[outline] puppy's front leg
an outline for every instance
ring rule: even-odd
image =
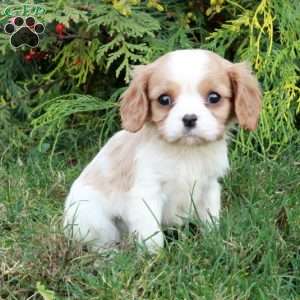
[[[151,193],[145,191],[142,193],[137,193],[130,201],[130,206],[128,207],[128,211],[127,220],[130,233],[134,233],[137,235],[138,241],[144,244],[151,253],[154,253],[164,246],[164,241],[163,234],[161,230],[162,208],[163,204],[162,197],[157,193]]]
[[[210,182],[204,189],[202,194],[202,198],[200,202],[199,213],[201,219],[206,223],[211,225],[214,224],[218,224],[221,205],[221,189],[220,185],[217,180],[216,178],[215,180]]]

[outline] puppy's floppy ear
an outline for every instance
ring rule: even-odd
[[[245,129],[252,130],[256,129],[261,109],[261,93],[260,89],[259,84],[255,76],[251,74],[251,70],[249,66],[245,63],[239,63],[230,65],[229,74],[232,85],[233,93],[234,111],[240,126]]]
[[[130,84],[128,88],[121,97],[120,114],[121,114],[122,126],[125,130],[132,132],[136,132],[142,128],[147,118],[149,111],[149,102],[147,96],[147,86],[150,74],[148,66],[139,66],[134,69],[133,75],[133,79]]]

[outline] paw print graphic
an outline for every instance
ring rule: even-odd
[[[5,25],[4,30],[6,33],[11,35],[10,42],[13,47],[17,48],[21,46],[26,45],[30,47],[36,47],[39,42],[39,38],[38,34],[44,33],[44,25],[40,23],[36,23],[35,19],[31,16],[26,18],[25,23],[22,17],[19,16],[14,18],[11,22]]]

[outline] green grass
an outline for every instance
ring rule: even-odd
[[[61,228],[61,219],[64,201],[68,188],[95,150],[91,149],[74,165],[67,156],[54,156],[51,169],[46,154],[34,155],[25,162],[17,161],[7,166],[2,165],[0,169],[0,299],[104,299],[269,299],[300,299],[300,153],[299,144],[294,143],[274,162],[255,157],[251,159],[237,155],[231,158],[231,171],[224,181],[222,218],[219,230],[213,230],[208,234],[202,234],[197,228],[192,230],[187,226],[178,232],[178,240],[174,239],[168,242],[167,246],[155,256],[150,256],[146,253],[137,250],[133,245],[129,245],[119,252],[114,252],[109,256],[102,256],[86,252],[78,246],[65,240]],[[55,297],[40,295],[48,291],[55,292]],[[37,289],[38,281],[42,286]]]

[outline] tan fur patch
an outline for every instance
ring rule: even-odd
[[[96,189],[107,193],[116,192],[128,192],[134,183],[135,163],[135,153],[138,145],[141,141],[141,136],[139,133],[135,134],[128,134],[111,141],[110,147],[110,151],[105,154],[110,158],[107,160],[108,164],[108,170],[105,170],[101,165],[97,165],[95,161],[87,170],[84,175],[83,179],[87,184],[92,186]]]
[[[172,97],[173,103],[176,103],[176,98],[180,92],[180,85],[175,82],[169,81],[162,71],[153,73],[149,80],[148,89],[148,96],[150,100],[151,114],[151,121],[155,122],[155,123],[163,121],[167,116],[172,106],[165,106],[161,105],[158,101],[159,96],[164,94]]]
[[[224,70],[219,70],[219,72],[215,74],[209,74],[204,80],[200,81],[199,86],[199,92],[202,98],[206,100],[210,92],[214,92],[218,93],[221,97],[220,101],[214,104],[207,103],[208,108],[219,122],[220,124],[225,125],[228,121],[231,114],[232,107],[231,98],[232,94],[231,89],[231,84],[228,76]]]
[[[254,130],[256,129],[261,109],[261,93],[257,79],[251,74],[251,69],[244,63],[239,63],[237,64],[232,64],[229,70],[229,75],[231,79],[233,92],[234,96],[234,109],[239,123],[242,128],[250,130]]]
[[[167,59],[167,55],[165,55],[156,60],[155,62],[146,66],[140,66],[136,67],[133,73],[134,77],[129,87],[121,97],[121,106],[120,110],[123,128],[129,131],[134,132],[138,131],[144,124],[148,120],[155,123],[160,122],[167,116],[171,106],[163,106],[159,104],[158,99],[161,94],[166,94],[172,97],[175,101],[180,89],[179,84],[168,80],[168,75],[164,66]]]
[[[148,80],[151,73],[151,68],[148,66],[139,66],[135,73],[136,73],[128,89],[124,93],[121,97],[120,113],[122,122],[122,127],[128,131],[132,132],[136,132],[141,129],[145,122],[149,112],[149,104],[146,93]]]

